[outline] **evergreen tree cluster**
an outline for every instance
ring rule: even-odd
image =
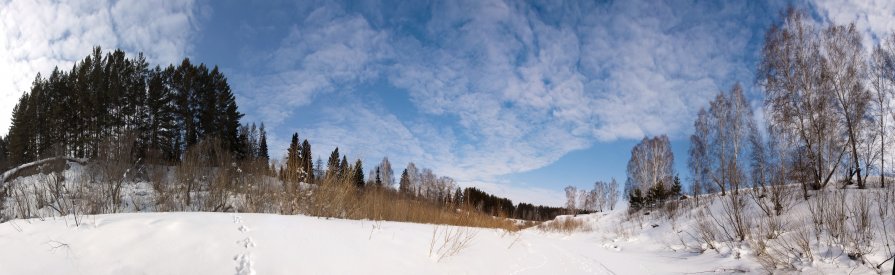
[[[484,213],[494,216],[502,216],[517,219],[539,221],[553,220],[556,216],[567,214],[566,208],[553,207],[523,203],[516,205],[509,199],[492,195],[473,187],[468,187],[463,190],[460,200],[466,205]]]
[[[303,142],[299,142],[299,137],[298,133],[293,133],[290,144],[287,150],[287,154],[285,166],[281,168],[280,175],[281,179],[288,183],[316,183],[315,175],[313,165],[312,149],[308,140],[306,138]]]
[[[566,208],[545,206],[541,205],[535,205],[528,203],[519,203],[516,207],[513,217],[515,219],[527,220],[536,221],[545,221],[554,219],[556,216],[568,214]]]
[[[512,216],[514,212],[515,207],[512,201],[506,198],[498,197],[480,190],[474,187],[469,187],[463,190],[463,198],[465,203],[473,207],[479,211],[495,216]]]
[[[629,193],[629,199],[630,209],[636,210],[637,209],[641,209],[645,207],[650,208],[654,208],[669,200],[674,199],[681,198],[682,194],[682,186],[678,176],[674,176],[673,183],[669,188],[665,188],[665,184],[657,184],[650,188],[648,190],[645,195],[640,189],[635,189]]]
[[[240,156],[248,157],[247,146],[250,135],[239,136],[240,118],[244,115],[239,112],[232,92],[225,76],[217,67],[209,68],[203,64],[196,64],[185,58],[179,66],[158,67],[151,68],[143,55],[128,57],[120,49],[105,54],[97,46],[91,54],[75,64],[67,71],[55,68],[48,78],[38,74],[29,90],[23,94],[13,111],[6,149],[10,164],[15,165],[51,156],[68,156],[82,158],[96,158],[101,143],[110,140],[120,140],[131,135],[135,140],[134,156],[141,158],[149,151],[156,150],[168,161],[178,161],[185,149],[207,138],[218,138],[224,147]],[[265,145],[250,148],[251,154],[257,156],[266,155],[266,143],[263,131],[256,144]]]
[[[241,159],[258,159],[266,162],[269,158],[266,137],[267,135],[265,127],[262,122],[259,129],[254,122],[251,124],[244,124],[239,127],[238,133],[239,143],[241,146],[237,147],[237,157]]]

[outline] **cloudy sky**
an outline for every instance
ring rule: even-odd
[[[410,161],[456,179],[464,186],[473,186],[520,201],[559,205],[564,185],[588,187],[596,180],[623,179],[630,148],[645,135],[668,134],[672,139],[678,171],[685,176],[686,141],[695,113],[712,95],[741,81],[757,107],[762,93],[754,87],[754,70],[765,31],[788,3],[808,10],[817,21],[855,22],[866,35],[868,44],[895,27],[895,2],[891,1],[691,1],[539,1],[350,1],[264,1],[250,4],[243,1],[86,1],[0,0],[0,136],[8,132],[10,112],[21,93],[27,90],[37,73],[49,73],[55,65],[67,70],[97,45],[107,49],[120,48],[131,54],[143,52],[153,64],[173,64],[184,58],[220,66],[228,77],[246,122],[264,122],[270,130],[271,155],[281,156],[293,131],[312,142],[316,156],[327,157],[335,145],[353,158],[362,158],[367,168],[386,155],[399,171]]]

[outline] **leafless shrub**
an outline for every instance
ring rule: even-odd
[[[454,226],[447,226],[437,225],[433,228],[433,232],[429,247],[429,256],[435,258],[437,262],[445,258],[456,255],[466,248],[470,246],[472,242],[479,232],[473,228]]]
[[[862,192],[853,200],[851,206],[848,210],[848,223],[850,231],[848,234],[847,246],[850,257],[855,259],[859,259],[862,263],[866,262],[865,256],[873,252],[874,233],[872,229],[871,202],[869,198]]]
[[[775,239],[785,232],[787,228],[786,217],[774,216],[764,216],[758,219],[758,223],[754,223],[757,225],[757,234],[754,234],[754,236],[759,236],[765,239]]]
[[[747,240],[753,250],[757,261],[769,274],[773,274],[778,268],[794,268],[789,251],[782,250],[776,240],[763,238],[767,232],[755,232],[756,234],[751,238]]]
[[[808,263],[813,262],[813,256],[810,245],[811,237],[810,229],[805,227],[801,227],[794,231],[780,236],[774,239],[764,239],[760,234],[749,240],[751,247],[755,250],[756,258],[766,271],[772,273],[781,268],[795,270],[797,262]]]
[[[570,234],[574,232],[590,231],[592,229],[590,227],[584,220],[571,217],[557,217],[555,220],[542,223],[537,226],[538,229],[543,232],[558,232],[566,234]]]
[[[773,273],[779,268],[794,268],[793,259],[799,255],[792,249],[786,247],[790,242],[794,248],[796,243],[783,236],[787,228],[786,217],[782,217],[774,215],[764,215],[757,218],[755,230],[751,231],[751,237],[746,240],[754,251],[756,259],[768,273]],[[792,235],[796,233],[788,233]]]
[[[795,205],[795,200],[792,188],[783,184],[770,184],[764,189],[754,188],[750,190],[746,191],[748,195],[759,209],[767,216],[773,215],[780,216],[790,209]]]
[[[121,188],[123,184],[128,178],[133,176],[131,171],[135,164],[134,154],[135,144],[138,137],[134,134],[130,133],[110,138],[101,143],[98,150],[96,159],[88,166],[93,181],[100,184],[101,188],[100,204],[103,206],[102,213],[113,213],[119,211],[122,203],[121,198]]]
[[[231,211],[235,206],[237,198],[246,192],[246,173],[242,172],[241,165],[233,157],[229,151],[218,139],[210,138],[202,141],[187,149],[181,161],[174,169],[174,183],[167,182],[167,168],[158,167],[166,171],[150,171],[150,177],[154,178],[152,187],[157,191],[163,191],[156,199],[156,205],[169,209],[193,211]]]
[[[183,210],[191,206],[193,202],[192,194],[198,184],[199,181],[203,179],[202,168],[202,163],[203,155],[194,147],[187,150],[186,151],[181,161],[176,167],[175,172],[175,176],[179,189],[176,196],[178,200],[178,210]]]
[[[247,163],[243,165],[242,178],[240,192],[243,196],[242,203],[239,207],[238,211],[258,213],[279,213],[280,207],[280,201],[284,194],[275,178],[269,175],[269,168],[266,162],[262,160]]]
[[[810,229],[804,227],[795,231],[793,235],[793,239],[796,246],[789,249],[792,251],[798,251],[800,257],[806,260],[805,262],[814,262],[814,256],[811,248],[811,244],[812,234]],[[816,232],[813,234],[817,234]]]
[[[722,213],[720,213],[720,219],[711,211],[706,209],[708,216],[712,218],[720,233],[724,234],[728,240],[735,241],[743,241],[748,236],[750,225],[746,215],[746,198],[739,192],[731,192],[721,199]]]
[[[684,208],[680,206],[685,202],[677,199],[673,199],[668,201],[661,204],[661,206],[658,210],[665,218],[669,220],[674,224]]]
[[[169,177],[169,167],[162,165],[153,165],[147,168],[147,175],[154,193],[154,201],[155,211],[163,212],[174,211],[177,209],[175,196],[177,191],[176,187],[171,184]]]
[[[822,232],[824,228],[825,224],[825,220],[827,209],[829,205],[829,196],[824,192],[818,192],[812,197],[807,199],[806,201],[809,212],[809,216],[815,232]]]
[[[895,236],[890,233],[889,229],[895,227],[895,223],[891,217],[891,213],[895,210],[892,199],[895,198],[891,192],[894,189],[892,184],[890,184],[882,189],[874,191],[875,198],[874,205],[876,205],[876,213],[878,216],[880,223],[878,226],[879,234],[885,241],[886,255],[888,255],[886,262],[895,257],[895,251],[893,251],[893,244],[895,244]],[[875,267],[879,269],[885,261]]]
[[[42,185],[35,192],[39,194],[46,194],[49,200],[46,206],[53,210],[59,216],[66,216],[71,215],[75,226],[79,226],[81,223],[83,213],[80,208],[72,193],[72,191],[78,190],[69,190],[61,173],[55,172],[48,175],[43,175],[38,182]]]
[[[829,240],[830,244],[842,244],[846,237],[846,220],[848,217],[845,192],[841,190],[836,190],[830,195],[826,205],[820,206],[827,209],[824,211],[823,220],[824,228],[830,239]]]
[[[699,241],[704,244],[707,249],[716,250],[717,231],[713,223],[709,219],[708,209],[703,209],[698,211],[696,218],[696,236]]]
[[[210,211],[215,212],[222,211],[226,212],[231,210],[230,200],[236,193],[241,180],[239,169],[228,151],[219,144],[212,144],[210,148],[215,152],[211,155],[215,157],[212,161],[213,168],[210,168],[207,179],[202,182],[206,185],[204,189],[206,195],[202,202],[204,211]]]
[[[24,219],[33,217],[32,213],[33,213],[35,208],[30,197],[32,193],[26,185],[22,184],[17,184],[12,188],[13,208],[13,218],[20,218]]]

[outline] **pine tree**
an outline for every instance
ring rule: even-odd
[[[410,195],[411,190],[410,187],[410,181],[407,169],[404,169],[401,175],[399,183],[399,190],[400,194],[405,195]]]
[[[306,138],[302,143],[301,158],[302,162],[301,168],[302,172],[301,181],[311,184],[316,183],[313,171],[313,165],[311,145]]]
[[[655,185],[648,190],[647,195],[644,202],[648,205],[655,205],[663,203],[667,199],[668,195],[668,190],[666,189],[665,184],[661,183]]]
[[[327,162],[326,177],[328,180],[332,180],[336,178],[339,174],[341,170],[340,165],[340,156],[338,146],[332,152]]]
[[[298,134],[294,133],[291,139],[290,147],[287,150],[287,157],[286,161],[285,170],[282,176],[284,181],[291,183],[298,183],[300,179],[299,177],[301,162],[301,145],[298,140]]]
[[[351,171],[351,168],[347,160],[347,156],[342,156],[342,160],[340,164],[340,169],[338,173],[339,178],[340,180],[344,180],[348,175],[349,171]]]
[[[266,162],[267,161],[269,160],[268,148],[266,136],[267,136],[264,123],[262,121],[259,131],[259,152],[258,157]]]
[[[359,188],[363,188],[364,186],[364,174],[363,169],[362,162],[359,158],[355,163],[354,168],[354,180],[355,186]]]
[[[238,131],[237,138],[239,146],[235,153],[238,160],[244,160],[248,159],[252,157],[251,152],[251,143],[249,134],[249,125],[245,124],[238,127]]]
[[[149,80],[146,98],[145,119],[143,123],[142,130],[141,141],[148,150],[160,150],[166,160],[172,161],[180,156],[176,147],[176,136],[178,131],[176,121],[174,107],[172,103],[173,96],[169,88],[170,84],[170,75],[173,71],[170,67],[164,71],[157,67],[149,73]]]
[[[26,92],[21,96],[18,104],[13,108],[13,112],[10,130],[7,138],[9,139],[8,152],[10,164],[15,166],[32,161],[36,158],[33,152],[33,135],[32,131],[33,127],[31,116],[34,112],[29,111],[30,103],[30,94]]]
[[[635,188],[629,195],[629,200],[630,208],[634,210],[636,210],[641,209],[644,205],[644,199],[641,191],[640,190]]]
[[[682,196],[682,186],[679,177],[676,175],[673,180],[673,183],[668,193],[668,197],[671,199],[676,199]]]

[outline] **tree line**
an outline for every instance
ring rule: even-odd
[[[331,152],[325,166],[320,158],[314,166],[311,143],[307,139],[300,141],[298,133],[294,133],[285,157],[285,164],[279,168],[277,175],[290,188],[300,188],[299,184],[320,184],[327,181],[336,182],[350,182],[358,191],[375,190],[379,192],[392,192],[404,199],[423,200],[445,208],[474,210],[492,216],[539,221],[551,220],[558,215],[567,214],[567,208],[536,205],[525,203],[514,204],[510,199],[492,195],[474,187],[460,188],[452,177],[439,176],[428,168],[419,168],[412,161],[404,168],[396,183],[391,163],[386,156],[379,163],[365,174],[362,160],[358,159],[353,162],[348,162],[348,156],[339,152],[338,146]]]
[[[75,64],[67,71],[57,67],[47,76],[37,75],[29,90],[22,95],[12,112],[12,123],[3,142],[7,166],[20,164],[51,156],[67,156],[81,158],[95,158],[104,153],[103,144],[113,140],[133,139],[136,148],[133,152],[137,159],[145,159],[150,156],[159,161],[178,162],[186,149],[208,138],[218,138],[228,150],[241,158],[254,157],[267,158],[266,135],[262,124],[259,135],[257,127],[239,124],[243,115],[239,111],[226,77],[217,67],[210,68],[203,64],[193,64],[187,57],[177,66],[151,67],[142,54],[129,58],[121,49],[105,53],[97,46],[91,54]]]

